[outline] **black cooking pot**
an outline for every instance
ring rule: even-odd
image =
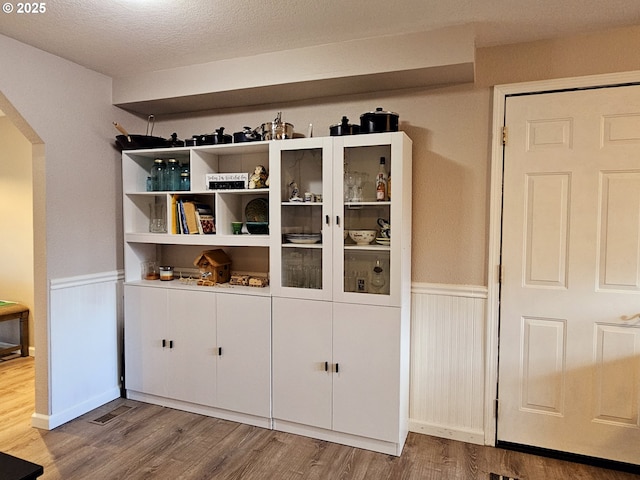
[[[393,132],[398,131],[399,115],[396,113],[384,111],[380,106],[374,111],[365,113],[360,116],[360,133],[370,133]]]
[[[242,131],[233,133],[233,142],[235,143],[250,142],[263,140],[261,134],[255,130],[247,126],[245,126]]]
[[[227,134],[223,134],[224,128],[222,127],[214,131],[217,133],[211,134],[193,135],[191,140],[187,140],[187,146],[193,146],[212,145],[232,143],[232,136]]]
[[[342,123],[331,125],[330,128],[330,136],[334,136],[353,135],[358,134],[360,130],[360,126],[355,124],[349,124],[349,119],[345,116],[343,116],[341,122]]]

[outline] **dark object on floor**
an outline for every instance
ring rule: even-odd
[[[103,415],[96,419],[90,422],[100,425],[104,425],[106,424],[120,415],[125,413],[135,407],[126,405],[122,405],[108,413]]]
[[[490,473],[490,475],[489,480],[519,480],[515,478],[494,473]]]
[[[42,466],[4,453],[0,452],[0,480],[28,480],[35,479],[43,474],[44,470]]]

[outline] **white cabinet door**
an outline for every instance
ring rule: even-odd
[[[333,359],[338,370],[333,376],[333,429],[341,432],[393,442],[397,442],[399,438],[400,418],[400,353],[401,333],[400,308],[335,303],[333,311]]]
[[[271,324],[270,320],[271,302],[269,297],[228,294],[217,294],[217,336],[220,353],[217,359],[217,407],[264,417],[270,417],[271,384],[270,380],[271,362]]]
[[[125,303],[125,385],[127,389],[166,397],[167,392],[165,371],[167,359],[163,340],[167,341],[166,309],[167,303],[166,291],[163,289],[124,285]]]
[[[216,387],[216,295],[206,291],[167,290],[167,304],[166,313],[168,317],[169,331],[167,338],[169,346],[165,348],[167,362],[167,377],[168,393],[171,398],[211,406],[215,405]]]
[[[272,301],[273,341],[273,418],[327,429],[331,429],[332,357],[332,306],[330,302],[307,300],[278,298],[274,297]]]

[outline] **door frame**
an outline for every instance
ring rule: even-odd
[[[503,132],[507,97],[511,96],[568,90],[640,84],[640,71],[627,72],[577,77],[511,84],[497,85],[493,87],[493,111],[492,116],[489,215],[489,242],[487,258],[487,275],[486,340],[484,440],[485,445],[495,446],[497,439],[497,410],[496,405],[498,381],[498,372],[500,278],[502,230],[503,167],[504,163]]]

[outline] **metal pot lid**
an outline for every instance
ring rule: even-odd
[[[351,126],[359,126],[356,124],[349,124],[349,119],[345,116],[343,116],[340,123],[335,123],[337,124],[330,125],[330,128],[339,127],[346,127],[344,128]]]
[[[377,107],[375,111],[367,112],[361,115],[361,117],[367,115],[383,115],[400,116],[396,113],[392,112],[384,111],[382,107]]]

